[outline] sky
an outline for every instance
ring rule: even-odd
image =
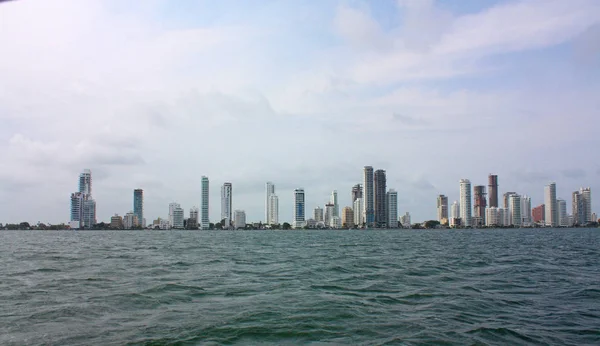
[[[399,191],[399,213],[411,212],[413,221],[435,219],[438,193],[457,201],[462,177],[486,186],[488,173],[499,174],[499,192],[514,191],[531,196],[533,206],[543,203],[544,185],[556,180],[558,196],[570,201],[571,192],[584,185],[599,190],[600,164],[594,150],[600,147],[600,0],[435,1],[431,0],[334,0],[316,1],[276,0],[224,1],[19,0],[0,3],[0,222],[68,222],[70,194],[78,189],[78,173],[91,168],[98,221],[108,221],[115,212],[122,215],[133,209],[133,188],[144,188],[146,220],[168,216],[168,203],[179,202],[186,211],[200,204],[201,175],[210,177],[210,221],[220,221],[220,187],[225,181],[233,184],[233,209],[246,210],[248,222],[264,220],[265,183],[272,180],[279,196],[280,222],[292,220],[294,188],[305,188],[307,210],[326,204],[333,189],[339,192],[339,206],[351,206],[351,186],[361,182],[364,165],[386,170],[388,187]]]

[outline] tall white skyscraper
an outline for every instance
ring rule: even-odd
[[[169,225],[171,228],[175,228],[175,211],[176,209],[181,207],[179,203],[173,202],[169,204]]]
[[[335,190],[331,192],[330,203],[333,204],[333,217],[340,217],[338,199],[338,195],[337,190]]]
[[[306,223],[305,214],[305,194],[304,189],[300,188],[299,189],[295,189],[294,194],[294,204],[293,227],[295,228],[300,228],[304,227]]]
[[[375,222],[374,199],[374,171],[372,166],[365,166],[363,172],[363,199],[364,197],[363,206],[364,221],[367,227],[373,227]]]
[[[394,189],[390,189],[386,194],[386,205],[387,227],[390,228],[394,228],[394,229],[398,227],[398,194]]]
[[[209,208],[209,178],[205,176],[202,176],[201,185],[201,229],[206,230],[210,229]]]
[[[353,204],[354,216],[354,224],[359,227],[362,227],[364,221],[362,212],[363,210],[363,198],[358,198],[356,199],[355,199]]]
[[[461,221],[463,226],[468,227],[472,225],[471,220],[472,222],[472,209],[471,186],[471,182],[467,179],[460,179],[460,214]]]
[[[559,224],[558,215],[558,211],[556,193],[556,183],[552,182],[545,187],[545,222],[546,226],[557,227]]]
[[[558,218],[558,222],[560,227],[568,227],[569,225],[569,220],[567,212],[567,204],[565,200],[559,198],[558,200],[557,198]]]
[[[232,223],[232,184],[226,181],[221,188],[221,220],[223,220],[223,229],[227,229],[231,227]]]
[[[330,203],[326,203],[328,204],[325,204],[324,222],[326,226],[332,227],[334,215],[334,204]]]
[[[268,219],[267,225],[268,224],[270,225],[279,224],[278,212],[279,210],[279,200],[277,195],[273,194],[272,193],[269,197]]]
[[[87,169],[83,169],[85,170],[80,174],[79,179],[79,192],[84,194],[91,195],[92,193],[92,175],[91,170]]]
[[[522,224],[521,206],[521,197],[517,194],[511,194],[509,197],[509,205],[510,221],[512,225],[517,226],[521,226]]]
[[[271,182],[267,182],[266,185],[265,207],[265,223],[269,225],[273,224],[277,224],[279,222],[273,222],[273,218],[271,212],[271,196],[276,194],[275,193],[275,185]]]
[[[525,226],[528,226],[532,224],[532,214],[531,199],[529,196],[523,195],[521,198],[521,214],[523,222],[521,223]]]

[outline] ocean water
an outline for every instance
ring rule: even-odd
[[[404,230],[372,231],[277,231],[51,232],[0,232],[0,345],[176,345],[262,344],[285,345],[305,344],[414,345],[600,345],[600,229],[519,230],[412,231]]]

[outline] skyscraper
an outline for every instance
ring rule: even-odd
[[[269,197],[268,219],[268,220],[267,224],[271,225],[275,225],[279,223],[278,214],[279,209],[278,196],[272,193]]]
[[[444,195],[439,195],[437,199],[437,218],[440,223],[444,219],[448,219],[448,197]]]
[[[573,221],[573,225],[586,225],[585,216],[585,211],[584,200],[582,195],[580,191],[574,191],[572,195],[572,209]]]
[[[489,174],[488,179],[489,202],[489,206],[492,207],[498,207],[498,177],[497,175]]]
[[[133,199],[133,211],[138,220],[139,225],[143,225],[144,216],[143,215],[143,190],[141,189],[136,189],[134,190]]]
[[[199,221],[199,208],[194,206],[190,210],[190,216],[188,220],[188,229],[197,229]]]
[[[354,224],[359,227],[362,227],[364,221],[362,212],[363,210],[363,198],[358,198],[353,202],[354,216]]]
[[[466,179],[460,179],[460,215],[461,221],[463,226],[468,227],[472,226],[472,219],[471,184],[470,180]]]
[[[89,169],[85,169],[79,176],[78,192],[71,194],[70,203],[70,225],[74,228],[91,228],[96,222],[96,203],[91,194],[92,190],[92,174]]]
[[[201,225],[201,229],[206,230],[210,229],[209,208],[209,178],[205,176],[202,176],[201,183],[201,221],[200,219]]]
[[[354,203],[355,200],[359,198],[363,198],[363,191],[362,186],[361,184],[357,184],[353,186],[352,191],[352,202]],[[356,210],[355,211],[356,213]]]
[[[313,217],[314,218],[316,222],[324,222],[324,215],[323,208],[322,208],[318,206],[314,208],[314,212]]]
[[[456,220],[459,219],[460,219],[460,206],[458,202],[456,201],[454,201],[451,207],[451,211],[449,225],[451,226],[455,226],[456,224]]]
[[[531,199],[528,195],[525,195],[521,196],[521,210],[522,224],[525,226],[530,226],[532,222],[532,212]]]
[[[580,192],[583,198],[583,207],[584,211],[583,214],[585,219],[585,223],[594,222],[598,220],[593,220],[592,215],[592,207],[591,190],[588,186],[587,188],[582,188],[581,187]]]
[[[333,204],[333,217],[340,217],[339,210],[338,197],[337,190],[335,190],[331,192],[330,203]]]
[[[332,227],[333,221],[334,216],[335,218],[334,211],[334,204],[330,203],[326,203],[325,206],[324,222],[326,226]]]
[[[386,214],[386,194],[387,190],[386,177],[386,171],[380,169],[375,171],[374,176],[374,192],[375,214],[375,218],[376,226],[380,228],[385,228],[387,223]]]
[[[557,198],[558,218],[558,223],[560,227],[568,227],[569,225],[569,220],[567,212],[567,205],[565,200],[559,198],[558,200]]]
[[[235,229],[241,229],[245,228],[246,224],[246,214],[244,210],[235,210],[234,216],[234,220],[233,224]]]
[[[517,194],[512,194],[509,198],[509,206],[510,224],[516,226],[521,226],[522,224],[521,206],[521,197]]]
[[[232,184],[229,182],[225,182],[221,189],[221,220],[223,220],[223,229],[227,229],[231,227],[233,221],[232,218]]]
[[[170,228],[175,228],[175,211],[177,208],[181,208],[180,204],[175,202],[173,202],[169,204],[169,224]]]
[[[552,182],[545,187],[545,222],[546,226],[556,227],[559,225],[558,218],[558,211],[556,193],[556,183]]]
[[[398,228],[398,194],[394,189],[390,189],[387,193],[386,198],[386,216],[387,218],[386,223],[388,228]]]
[[[538,224],[536,223],[540,223],[544,222],[545,224],[545,205],[543,204],[532,208],[532,222]]]
[[[374,199],[374,172],[372,166],[365,166],[363,173],[363,188],[364,196],[363,207],[364,221],[367,227],[373,227],[375,222]]]
[[[276,224],[276,222],[273,222],[272,217],[270,213],[270,196],[275,194],[275,185],[271,182],[267,182],[266,184],[266,188],[265,209],[265,223],[270,225],[271,224]]]
[[[475,216],[477,219],[477,224],[474,226],[480,226],[485,225],[485,219],[486,197],[485,186],[481,185],[475,185],[474,188],[474,206]]]
[[[352,208],[350,207],[344,207],[342,211],[342,227],[347,228],[353,228],[354,226],[354,213]]]
[[[79,192],[84,194],[91,195],[92,193],[92,179],[91,170],[87,169],[83,169],[85,170],[80,174],[79,179]]]
[[[294,205],[293,228],[300,228],[304,227],[306,222],[305,215],[305,194],[304,189],[300,188],[299,189],[295,189],[294,194]]]
[[[509,199],[511,195],[516,194],[516,192],[507,192],[503,194],[503,207],[506,209],[510,208],[509,207]]]

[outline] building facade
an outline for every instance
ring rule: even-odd
[[[472,223],[471,190],[471,184],[470,180],[466,179],[461,179],[459,183],[460,183],[460,188],[459,192],[460,196],[460,215],[461,221],[463,226],[467,227],[471,227]]]
[[[140,225],[142,225],[144,219],[144,215],[143,190],[141,189],[135,189],[133,195],[133,211],[137,218]]]
[[[559,198],[558,200],[557,198],[558,218],[558,222],[560,227],[568,227],[569,225],[569,219],[567,211],[567,204],[565,200]]]
[[[362,210],[363,210],[363,198],[358,198],[353,202],[354,216],[354,224],[359,227],[362,227],[364,222]]]
[[[333,204],[333,216],[336,217],[334,216],[340,217],[340,211],[338,201],[338,195],[337,190],[335,190],[331,192],[330,203]]]
[[[235,229],[241,229],[245,228],[246,224],[246,214],[244,210],[235,210],[234,217],[234,222],[233,224]]]
[[[318,206],[315,209],[314,207],[313,217],[316,222],[324,222],[324,213],[323,208],[322,208]]]
[[[558,211],[556,193],[556,183],[552,182],[545,187],[545,221],[546,226],[554,227],[558,227],[559,224],[558,219]]]
[[[390,189],[387,193],[386,198],[386,219],[387,217],[386,223],[388,228],[398,228],[398,194],[394,189]]]
[[[486,215],[485,214],[485,209],[487,205],[486,199],[486,195],[485,186],[481,185],[475,185],[474,188],[474,207],[475,217],[477,221],[473,226],[481,226],[486,224],[485,219]]]
[[[197,229],[199,226],[199,214],[200,216],[199,208],[194,206],[195,207],[190,208],[189,215],[188,223],[187,228],[190,229]]]
[[[271,196],[276,194],[275,193],[275,186],[272,182],[268,181],[270,182],[266,182],[265,204],[265,223],[268,225],[276,224],[279,222],[273,222],[270,205],[271,207]]]
[[[342,211],[342,227],[345,228],[354,228],[355,224],[354,223],[354,212],[353,208],[349,207],[344,207]]]
[[[493,174],[489,174],[488,178],[489,204],[490,207],[498,207],[498,176]]]
[[[448,219],[448,197],[444,195],[439,195],[437,198],[437,220],[441,223],[443,219]]]
[[[544,204],[532,208],[532,222],[536,224],[545,223],[545,209],[546,209]]]
[[[200,222],[202,230],[207,230],[210,228],[209,207],[209,178],[205,176],[202,176],[201,181],[201,209]]]
[[[370,227],[374,227],[375,223],[375,219],[374,188],[374,172],[372,166],[365,166],[363,172],[363,193],[364,197],[363,206],[363,212],[364,216],[363,218],[367,228]]]
[[[352,195],[351,197],[352,199],[353,204],[355,200],[359,198],[363,198],[363,189],[361,184],[357,184],[353,186],[352,191]],[[356,213],[356,210],[355,211]]]
[[[512,225],[518,227],[520,227],[522,224],[521,205],[522,207],[521,200],[521,196],[517,194],[512,194],[509,198],[509,205],[510,225]]]
[[[295,189],[294,194],[294,203],[293,226],[295,228],[300,228],[304,227],[306,223],[305,212],[305,194],[304,189],[300,188],[299,189]]]
[[[387,228],[386,205],[386,195],[387,191],[386,172],[385,170],[379,169],[374,172],[374,199],[375,219],[376,227],[381,228]]]
[[[270,225],[274,225],[279,224],[279,200],[277,195],[272,193],[269,197],[268,224]]]
[[[221,219],[223,222],[223,228],[226,229],[230,228],[233,224],[233,220],[232,197],[232,184],[229,182],[225,182],[221,188]]]

